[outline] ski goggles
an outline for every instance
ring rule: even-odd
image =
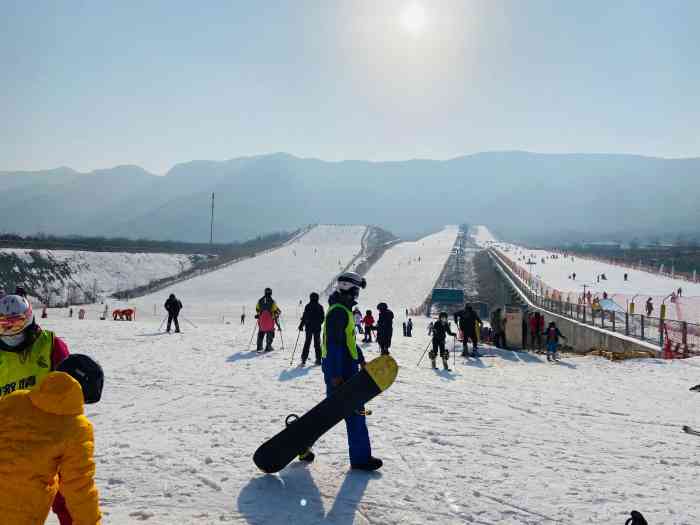
[[[8,315],[0,316],[0,336],[11,336],[16,335],[23,331],[29,323],[28,318],[25,314],[17,314],[13,315]]]

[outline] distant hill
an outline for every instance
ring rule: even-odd
[[[696,231],[700,218],[700,159],[664,159],[625,155],[582,154],[556,155],[515,152],[498,152],[470,155],[445,161],[415,160],[392,162],[345,161],[332,162],[275,154],[222,161],[195,161],[175,166],[164,176],[155,176],[136,166],[123,166],[82,174],[66,168],[35,172],[0,172],[0,200],[3,204],[1,231],[23,234],[31,233],[97,235],[207,242],[209,235],[209,208],[211,191],[216,193],[215,240],[225,242],[243,239],[268,232],[293,229],[312,223],[378,224],[401,236],[411,236],[435,230],[448,223],[486,223],[498,237],[540,242],[548,240],[565,241],[574,235],[611,234],[647,235]]]

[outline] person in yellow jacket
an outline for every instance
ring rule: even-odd
[[[102,394],[103,376],[101,367],[88,356],[73,354],[64,360],[55,372],[49,373],[37,388],[30,390],[17,390],[0,400],[0,501],[0,522],[15,525],[39,525],[45,522],[55,496],[60,489],[74,525],[101,525],[98,492],[94,482],[95,466],[93,458],[94,441],[92,424],[83,414],[83,404],[98,402]]]

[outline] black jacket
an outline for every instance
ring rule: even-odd
[[[470,310],[464,309],[459,311],[454,314],[454,320],[458,325],[460,330],[465,334],[476,334],[476,323],[482,324],[481,320],[474,310]]]
[[[448,322],[435,321],[432,327],[432,332],[433,340],[439,342],[444,342],[447,335],[456,336],[451,330]]]
[[[377,338],[389,337],[393,334],[393,325],[394,315],[391,310],[387,309],[379,312],[378,316],[377,325]]]
[[[322,325],[324,320],[325,314],[323,306],[317,302],[309,302],[305,307],[299,327],[300,330],[305,329],[311,332],[317,332],[321,331]]]
[[[165,309],[172,315],[178,315],[180,310],[182,309],[182,303],[176,298],[168,298],[164,304]]]

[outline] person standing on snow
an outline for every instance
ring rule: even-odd
[[[549,323],[549,324],[547,329],[543,335],[546,337],[547,355],[547,361],[558,361],[557,354],[559,343],[559,338],[567,339],[560,331],[556,325],[557,324],[553,321]]]
[[[174,321],[175,329],[175,333],[180,333],[179,321],[178,320],[179,313],[182,308],[182,303],[176,298],[175,294],[170,294],[169,298],[168,298],[164,304],[164,307],[168,313],[168,317],[166,329],[166,333],[170,333],[171,325]]]
[[[64,359],[54,372],[49,372],[39,386],[31,390],[18,390],[4,397],[0,403],[0,462],[0,513],[2,523],[25,524],[44,523],[53,501],[55,511],[57,501],[65,502],[59,518],[61,525],[99,525],[101,521],[98,492],[94,482],[95,464],[93,457],[94,441],[92,425],[83,414],[83,403],[96,403],[101,397],[103,379],[102,368],[87,356],[74,354]]]
[[[332,395],[335,390],[359,372],[365,363],[364,357],[356,342],[352,309],[355,305],[361,289],[366,287],[366,280],[355,272],[344,272],[337,279],[336,291],[329,297],[329,305],[323,329],[322,358],[322,367],[328,396]],[[380,469],[383,464],[381,460],[372,456],[368,431],[364,411],[360,410],[345,419],[348,437],[349,452],[351,468],[370,471]]]
[[[480,328],[483,323],[471,306],[467,304],[464,309],[459,311],[454,314],[454,320],[457,324],[463,335],[462,345],[463,343],[463,351],[461,355],[468,358],[470,355],[468,348],[469,339],[473,344],[473,351],[471,356],[475,357],[479,357],[478,346],[478,338],[477,334]]]
[[[272,297],[272,291],[269,287],[264,289],[264,296],[260,298],[256,306],[256,318],[258,323],[257,350],[259,352],[263,351],[263,340],[266,340],[264,352],[268,352],[273,350],[272,344],[275,334],[275,326],[279,327],[278,319],[281,311]]]
[[[0,400],[17,390],[30,390],[39,386],[49,373],[57,368],[70,353],[64,341],[50,332],[39,327],[35,322],[31,305],[24,296],[11,294],[0,297]],[[71,518],[60,490],[53,502],[52,509],[59,519],[60,525],[71,525]]]
[[[429,354],[433,370],[437,368],[436,363],[436,358],[439,352],[445,370],[450,370],[448,365],[449,355],[448,351],[446,349],[446,336],[450,335],[454,337],[457,335],[452,332],[449,325],[447,312],[441,312],[437,321],[432,324],[432,349]]]
[[[389,355],[389,351],[393,334],[393,323],[394,315],[386,303],[382,302],[377,305],[378,312],[377,331],[376,340],[380,348],[381,355]]]
[[[321,354],[320,335],[325,315],[323,307],[319,302],[319,297],[318,293],[314,292],[310,294],[310,301],[305,307],[299,327],[299,331],[305,331],[305,340],[302,352],[301,361],[302,367],[307,362],[312,339],[313,336],[315,355],[315,365],[321,365]]]
[[[364,337],[363,342],[372,342],[372,332],[374,329],[374,325],[375,321],[371,310],[367,310],[365,316],[363,320],[364,328]]]
[[[361,311],[357,308],[356,307],[353,311],[353,315],[355,324],[356,325],[357,333],[362,334],[363,334],[362,326],[362,322],[363,318]]]
[[[654,310],[653,301],[652,297],[649,297],[647,301],[646,302],[646,310],[647,316],[651,316]]]
[[[407,337],[412,337],[413,323],[412,319],[410,317],[407,322],[407,334],[406,332]]]

